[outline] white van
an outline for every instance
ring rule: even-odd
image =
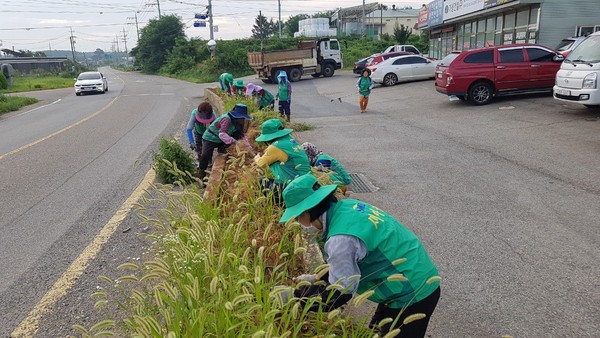
[[[583,104],[588,107],[593,108],[600,107],[600,89],[599,85],[600,77],[600,31],[590,35],[573,50],[563,62],[556,76],[556,83],[553,89],[554,98],[558,100]]]
[[[387,47],[382,53],[382,54],[394,52],[409,52],[417,55],[421,55],[421,53],[415,46],[411,45],[394,45]]]

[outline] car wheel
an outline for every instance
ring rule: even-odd
[[[398,83],[398,79],[397,75],[393,73],[389,73],[384,76],[383,83],[386,86],[390,86],[394,85]]]
[[[332,64],[327,64],[323,67],[322,72],[323,76],[326,77],[330,77],[334,75],[335,70]]]
[[[302,76],[302,71],[298,68],[292,68],[289,72],[289,78],[290,82],[296,82],[300,80]]]
[[[493,98],[493,89],[490,83],[483,81],[478,81],[473,84],[469,89],[468,94],[468,101],[475,105],[483,105],[487,104],[491,102]]]
[[[108,92],[109,91],[108,86],[107,86],[105,90],[105,92]]]

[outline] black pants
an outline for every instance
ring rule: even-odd
[[[438,287],[433,293],[424,299],[408,307],[402,311],[402,309],[398,309],[390,308],[382,304],[379,304],[371,320],[370,327],[374,326],[382,320],[386,318],[390,318],[394,319],[399,316],[395,326],[391,327],[392,323],[384,325],[380,330],[380,336],[383,336],[393,329],[400,327],[400,334],[395,337],[412,338],[421,338],[425,336],[430,318],[437,304],[440,297],[440,288]],[[426,317],[422,319],[414,321],[406,325],[403,325],[403,321],[406,317],[417,313],[422,313],[426,315]]]
[[[226,150],[227,145],[223,143],[216,143],[206,140],[202,140],[202,149],[199,161],[199,171],[204,172],[207,168],[212,159],[214,149],[218,149],[219,152],[224,153]]]
[[[194,143],[195,143],[196,151],[198,162],[200,162],[202,150],[202,143],[203,145],[202,139],[202,135],[198,134],[194,127],[193,131]]]
[[[282,115],[289,115],[291,114],[290,109],[290,105],[289,101],[284,101],[280,100],[279,103],[279,113]]]
[[[286,186],[285,184],[277,183],[271,178],[261,178],[260,183],[261,191],[267,196],[269,195],[270,191],[272,191],[275,204],[281,206],[285,205],[282,197],[282,193]]]

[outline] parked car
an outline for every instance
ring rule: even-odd
[[[108,91],[108,84],[107,80],[101,72],[84,72],[79,74],[74,85],[75,90],[75,94],[78,96],[84,93],[95,92],[104,93]]]
[[[366,64],[366,68],[371,67],[376,65],[390,58],[391,58],[403,55],[411,55],[414,53],[406,52],[390,52],[392,53],[388,53],[380,54],[374,57],[369,61]]]
[[[359,60],[354,63],[353,72],[355,74],[361,74],[362,72],[366,67],[366,63],[367,63],[369,59],[372,59],[372,57],[367,57]]]
[[[556,50],[560,52],[564,57],[567,57],[571,51],[581,43],[587,37],[583,36],[579,36],[581,37],[572,37],[566,38],[562,40],[561,41],[556,48]]]
[[[433,79],[435,76],[435,70],[437,61],[432,61],[424,57],[417,55],[403,55],[388,59],[375,66],[369,68],[372,72],[371,77],[374,82],[382,84],[386,86],[391,86],[403,81],[409,81],[425,79]]]
[[[564,61],[556,75],[556,84],[553,89],[554,98],[559,100],[579,103],[591,108],[595,108],[600,107],[600,88],[598,85],[600,78],[600,31],[590,35],[573,50]]]
[[[408,52],[419,55],[422,53],[415,46],[411,45],[394,45],[387,47],[382,53],[382,54],[394,52]]]
[[[442,60],[436,68],[436,76],[435,87],[438,92],[448,95],[452,99],[466,100],[476,105],[482,105],[490,103],[494,96],[531,92],[551,91],[554,84],[556,74],[564,58],[559,52],[540,45],[530,44],[520,44],[498,46],[451,53]]]

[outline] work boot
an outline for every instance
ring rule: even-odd
[[[289,124],[290,122],[290,114],[286,114],[286,120]]]
[[[197,176],[199,181],[198,182],[199,188],[201,189],[205,187],[205,184],[204,179],[206,175],[206,171],[202,169],[198,168],[198,176]]]

